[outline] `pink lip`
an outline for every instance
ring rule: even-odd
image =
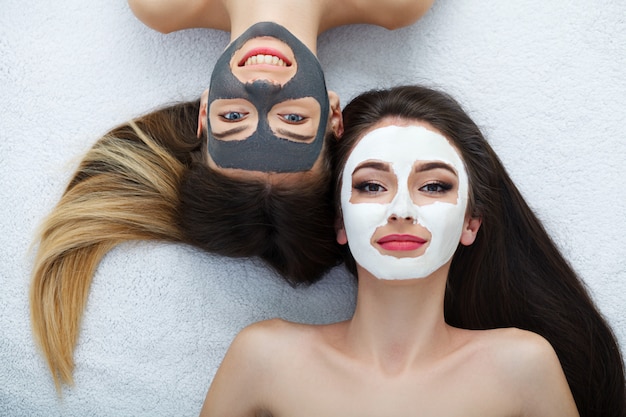
[[[413,235],[403,234],[391,234],[393,235],[388,235],[381,238],[377,242],[383,249],[393,251],[410,251],[418,249],[422,246],[428,241],[419,237]]]
[[[238,66],[244,66],[247,59],[253,56],[260,55],[260,54],[265,55],[270,55],[275,56],[281,59],[285,62],[286,66],[291,66],[292,64],[290,60],[286,57],[279,51],[275,49],[266,47],[259,47],[248,51],[238,63]]]

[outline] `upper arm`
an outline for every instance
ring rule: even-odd
[[[200,415],[206,417],[253,417],[256,412],[264,407],[263,400],[265,396],[263,392],[268,375],[272,375],[272,361],[270,356],[272,349],[272,337],[265,324],[257,323],[246,328],[239,333],[230,346],[213,380],[208,392]]]
[[[533,333],[527,332],[522,341],[512,348],[511,356],[514,360],[509,369],[521,396],[523,407],[523,416],[528,417],[538,416],[545,417],[579,417],[578,411],[566,378],[557,355],[549,342],[542,337]]]
[[[230,21],[229,16],[221,1],[213,0],[127,0],[132,11],[138,19],[148,26],[162,33],[168,33],[179,30],[191,28],[209,28],[223,30],[229,30],[230,26]]]

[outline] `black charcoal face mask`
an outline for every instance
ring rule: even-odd
[[[310,170],[319,156],[323,144],[329,112],[329,100],[322,69],[315,55],[300,41],[282,26],[271,22],[262,22],[252,26],[231,44],[219,58],[213,71],[209,89],[208,106],[217,99],[245,99],[254,105],[258,112],[259,118],[257,129],[251,136],[242,140],[228,141],[219,140],[212,135],[210,122],[207,110],[208,142],[208,152],[217,166],[225,168],[235,168],[256,171],[285,173]],[[244,45],[246,41],[263,36],[273,37],[287,44],[293,51],[297,65],[297,73],[283,86],[273,84],[264,80],[259,80],[249,83],[243,83],[235,77],[230,68],[230,63],[234,53]],[[276,136],[269,125],[268,115],[273,106],[283,101],[303,98],[311,97],[319,103],[321,111],[319,125],[314,140],[310,143],[299,143]]]

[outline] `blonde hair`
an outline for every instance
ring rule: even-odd
[[[77,341],[81,319],[94,272],[102,257],[117,244],[130,240],[149,239],[181,241],[182,235],[176,220],[179,185],[185,169],[184,165],[139,128],[135,122],[130,122],[100,139],[85,156],[60,201],[43,223],[38,236],[39,245],[35,260],[30,296],[33,331],[36,339],[43,351],[57,388],[63,383],[73,384],[73,354]]]

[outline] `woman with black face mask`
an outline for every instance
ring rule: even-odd
[[[340,137],[343,129],[338,95],[326,90],[323,73],[315,55],[317,35],[339,25],[360,23],[373,24],[392,29],[412,24],[428,10],[434,0],[414,0],[346,2],[295,0],[263,1],[173,1],[130,0],[131,10],[147,25],[164,33],[193,27],[231,31],[231,42],[215,66],[208,89],[199,100],[166,107],[114,128],[89,150],[70,182],[60,202],[45,221],[39,236],[31,290],[31,313],[35,337],[42,348],[57,387],[72,383],[74,350],[92,276],[101,258],[113,247],[125,241],[146,239],[187,243],[215,253],[233,257],[259,256],[291,283],[312,283],[341,259],[335,242],[327,141]]]

